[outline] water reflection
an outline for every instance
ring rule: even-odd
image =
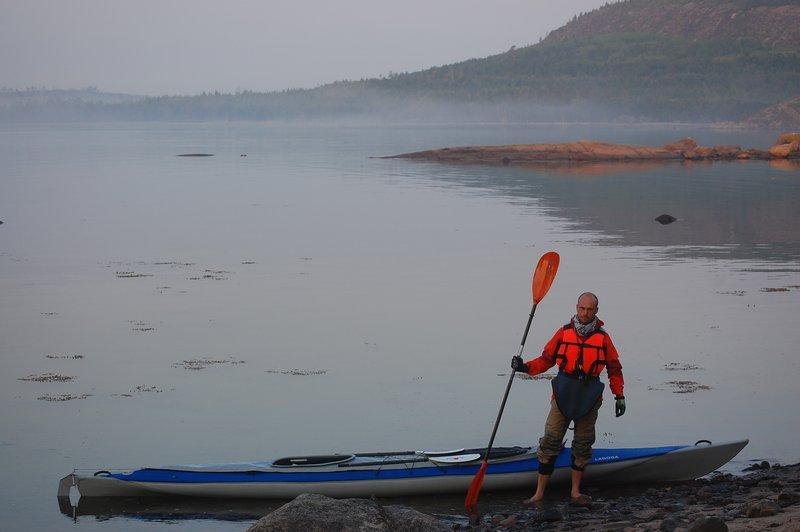
[[[204,530],[202,522],[216,522],[239,523],[243,526],[254,522],[276,510],[288,502],[277,500],[227,499],[222,500],[189,498],[160,498],[156,497],[136,498],[82,498],[74,505],[67,497],[59,497],[58,504],[60,513],[77,524],[90,519],[100,522],[112,521],[119,518],[150,523],[175,524],[179,522],[190,522],[195,530]],[[436,517],[446,524],[467,526],[468,520],[463,514],[464,495],[445,494],[435,497],[379,498],[381,505],[396,504],[407,506]],[[481,495],[481,507],[488,513],[505,511],[524,497],[525,492],[512,491],[508,492],[486,492]]]
[[[234,499],[160,498],[156,497],[136,498],[83,498],[74,506],[66,496],[57,499],[60,513],[77,524],[90,519],[100,522],[108,522],[119,518],[147,523],[175,524],[179,522],[188,522],[197,530],[205,530],[201,522],[217,522],[240,523],[244,526],[254,522],[276,510],[289,501]],[[380,499],[381,505],[396,504],[408,506],[433,516],[450,525],[467,525],[468,520],[463,514],[463,495],[448,495],[434,497],[423,497]],[[481,495],[481,506],[486,512],[507,510],[510,505],[523,498],[524,493],[515,491],[502,493],[488,492]]]
[[[792,222],[800,205],[800,166],[794,161],[775,162],[691,163],[615,163],[568,165],[546,164],[523,168],[473,167],[442,168],[436,175],[437,181],[460,187],[475,187],[508,197],[516,203],[521,201],[567,219],[571,233],[585,233],[590,243],[600,245],[657,247],[656,258],[704,258],[757,259],[785,262],[800,258],[800,224]],[[674,224],[662,225],[653,220],[661,214],[670,214],[678,219]]]
[[[188,498],[160,498],[156,497],[136,498],[81,498],[74,506],[68,497],[57,497],[60,512],[77,523],[83,518],[91,517],[98,521],[106,521],[120,517],[142,521],[166,523],[170,522],[204,520],[234,522],[253,522],[270,513],[282,505],[285,501],[237,500],[223,500]]]

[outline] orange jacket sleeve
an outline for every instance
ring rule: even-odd
[[[609,335],[607,333],[604,338],[604,344],[606,351],[607,361],[606,370],[609,380],[609,385],[613,394],[617,396],[623,395],[624,381],[622,370],[622,366],[620,362],[618,353]]]
[[[622,365],[619,360],[619,353],[617,353],[617,349],[612,341],[610,336],[606,334],[603,344],[606,349],[606,373],[608,373],[608,384],[611,389],[611,393],[615,395],[624,395],[623,388],[625,385],[625,380],[622,376]]]
[[[555,358],[554,358],[556,347],[563,336],[563,329],[559,328],[554,335],[548,342],[543,349],[542,355],[527,362],[529,367],[528,375],[536,375],[547,371],[555,365]]]

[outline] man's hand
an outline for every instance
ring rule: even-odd
[[[616,399],[615,410],[616,417],[620,417],[625,413],[626,409],[625,399],[623,395],[619,395],[614,399]]]
[[[511,365],[512,369],[516,371],[524,373],[528,373],[529,366],[522,360],[521,356],[517,355],[512,358]]]

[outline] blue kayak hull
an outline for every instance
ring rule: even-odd
[[[288,499],[303,493],[316,493],[336,497],[388,497],[465,492],[483,461],[483,455],[462,450],[440,453],[408,452],[300,457],[269,462],[175,466],[141,469],[124,472],[103,471],[92,473],[74,472],[60,480],[58,496],[67,497],[75,489],[81,497],[124,497],[165,496],[231,498]],[[640,448],[595,449],[592,461],[586,471],[584,481],[613,483],[673,482],[694,479],[712,472],[732,459],[747,445],[748,439],[729,443]],[[500,490],[534,488],[539,464],[532,448],[510,448],[514,451],[498,457],[490,456],[482,490]],[[562,483],[570,481],[570,449],[564,449],[558,458],[551,482]]]

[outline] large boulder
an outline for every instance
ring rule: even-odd
[[[788,133],[780,135],[780,136],[776,144],[780,145],[781,144],[791,144],[792,142],[796,142],[800,143],[800,133]]]
[[[735,159],[742,153],[742,149],[737,145],[715,145],[714,149],[718,157],[722,159]]]
[[[790,142],[792,143],[779,144],[774,146],[770,148],[769,153],[773,156],[779,158],[786,158],[796,156],[800,153],[800,142]]]
[[[671,152],[679,153],[683,154],[685,152],[690,151],[694,151],[698,146],[697,142],[692,139],[687,137],[687,138],[678,140],[668,144],[664,145],[663,148]]]
[[[413,531],[428,532],[451,532],[452,528],[430,516],[402,506],[381,506],[372,500],[355,498],[349,499],[334,499],[326,496],[313,494],[303,494],[262,518],[249,528],[247,532],[327,532],[331,531],[348,532],[409,532]]]
[[[800,157],[800,133],[787,133],[779,136],[776,144],[769,149],[769,153],[772,157],[779,158],[795,158]]]
[[[728,526],[721,518],[714,516],[704,516],[694,521],[688,528],[688,532],[728,532]]]

